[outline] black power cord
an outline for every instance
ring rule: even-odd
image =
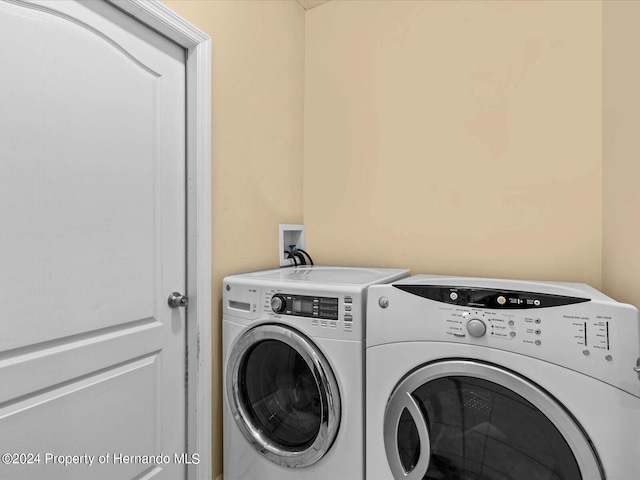
[[[289,267],[293,266],[294,267],[307,265],[307,258],[310,265],[315,265],[311,257],[305,250],[298,248],[294,245],[290,245],[290,250],[284,250],[287,259],[292,259],[294,263],[293,265],[289,265]]]
[[[305,250],[299,248],[295,249],[299,252],[300,252],[306,256],[308,258],[309,262],[310,265],[314,265],[314,263],[311,257]]]
[[[294,265],[292,265],[298,267],[298,261],[296,257],[292,252],[284,250],[286,251],[283,252],[287,255],[287,259],[293,259],[294,263]]]

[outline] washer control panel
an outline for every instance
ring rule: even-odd
[[[289,290],[274,288],[266,288],[262,290],[263,303],[261,312],[269,317],[284,319],[296,325],[306,325],[317,331],[319,335],[335,338],[359,338],[364,335],[363,322],[364,311],[360,294],[355,292],[351,293],[334,291],[330,292],[299,292],[293,293]],[[304,320],[303,324],[297,323]]]
[[[339,299],[336,297],[321,297],[283,293],[278,293],[271,296],[270,305],[273,312],[278,314],[299,316],[323,319],[332,320],[338,320],[338,305]]]

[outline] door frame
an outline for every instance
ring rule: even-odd
[[[187,382],[187,454],[199,454],[199,463],[187,465],[188,480],[212,480],[212,401],[211,384],[212,378],[211,341],[211,223],[211,40],[209,36],[178,15],[158,0],[106,0],[138,21],[163,35],[186,50],[186,131],[187,213],[187,292],[189,302],[186,314]]]

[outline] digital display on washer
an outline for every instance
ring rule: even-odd
[[[299,295],[287,294],[279,294],[278,296],[284,301],[283,305],[278,313],[282,314],[333,320],[338,320],[338,298],[330,297],[320,297]]]
[[[293,312],[296,313],[308,314],[313,312],[313,301],[309,298],[297,298],[293,300]]]

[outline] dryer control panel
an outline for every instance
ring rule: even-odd
[[[588,302],[590,298],[584,298],[560,295],[500,289],[481,288],[458,286],[436,286],[414,285],[395,285],[395,287],[410,293],[432,300],[455,305],[473,307],[500,309],[530,309],[560,306]]]
[[[640,397],[640,317],[637,308],[583,289],[584,298],[578,288],[567,288],[564,296],[561,287],[542,285],[536,290],[531,281],[527,286],[533,290],[518,290],[514,287],[496,288],[492,285],[429,285],[409,283],[409,279],[390,286],[374,286],[369,289],[367,328],[367,347],[402,342],[452,342],[482,348],[506,351],[550,362],[601,380]]]

